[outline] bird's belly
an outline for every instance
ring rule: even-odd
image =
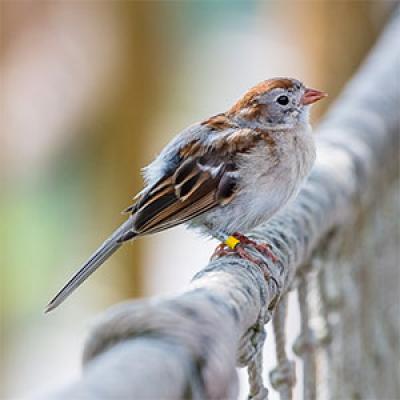
[[[242,189],[230,204],[222,207],[218,207],[195,219],[194,225],[201,228],[204,227],[206,232],[211,234],[216,231],[231,234],[237,231],[242,233],[246,233],[258,225],[268,220],[288,202],[297,193],[297,186],[295,177],[287,171],[280,171],[278,170],[273,173],[253,173],[241,182],[246,182],[242,187]]]
[[[236,232],[246,233],[269,219],[286,205],[292,199],[296,196],[304,179],[309,173],[315,157],[313,141],[311,139],[306,150],[294,148],[290,157],[283,158],[274,162],[266,158],[265,149],[261,147],[249,155],[244,156],[240,168],[240,178],[238,184],[240,188],[234,198],[229,204],[215,208],[195,219],[192,223],[207,233],[223,232],[229,234]]]
[[[250,184],[242,193],[241,198],[236,202],[237,211],[232,213],[237,215],[236,220],[241,220],[242,230],[246,231],[250,230],[261,223],[268,220],[277,212],[286,205],[291,198],[297,193],[297,182],[296,178],[286,171],[278,172],[266,176],[254,176],[254,181],[250,180]]]

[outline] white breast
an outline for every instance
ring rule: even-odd
[[[260,143],[251,153],[241,156],[239,163],[239,192],[231,203],[224,207],[214,209],[197,220],[203,222],[213,229],[222,230],[230,234],[236,231],[244,233],[270,218],[287,204],[297,194],[304,179],[310,171],[315,159],[315,145],[309,129],[303,129],[294,133],[283,132],[276,135],[275,157],[270,152],[264,143]]]
[[[300,130],[294,134],[283,132],[277,139],[277,149],[276,149],[278,161],[266,159],[265,150],[262,146],[258,147],[254,153],[250,156],[248,162],[243,168],[241,175],[245,188],[242,200],[246,205],[248,212],[248,229],[249,229],[268,219],[282,208],[292,199],[296,196],[304,179],[309,173],[315,160],[315,146],[310,129],[305,130]]]

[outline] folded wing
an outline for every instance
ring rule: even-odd
[[[228,159],[224,160],[218,159],[211,154],[205,156],[193,156],[186,159],[172,174],[162,178],[139,198],[136,204],[128,209],[133,215],[134,221],[132,234],[140,235],[158,232],[189,220],[207,211],[220,204],[225,204],[233,198],[236,185],[234,163]],[[128,233],[121,241],[130,239]]]

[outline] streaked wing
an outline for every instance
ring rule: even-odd
[[[165,168],[163,176],[140,196],[135,204],[126,210],[132,213],[134,220],[133,231],[120,240],[128,240],[133,236],[161,231],[189,220],[209,210],[218,205],[226,205],[235,197],[237,184],[237,174],[235,162],[238,154],[245,154],[249,152],[261,141],[266,141],[269,137],[267,132],[245,128],[239,129],[230,123],[226,116],[219,115],[210,120],[206,121],[202,125],[207,126],[208,134],[203,140],[196,137],[191,140],[182,141],[174,152],[169,148],[164,157],[174,164],[173,168]],[[151,166],[157,170],[160,166],[160,156]],[[147,168],[149,172],[152,168]]]
[[[140,197],[137,202],[129,209],[134,217],[134,229],[137,235],[158,232],[189,220],[205,212],[222,203],[226,204],[227,200],[232,198],[235,187],[234,179],[231,175],[234,170],[233,162],[217,160],[211,156],[194,156],[181,163],[173,174],[162,178],[149,190]]]

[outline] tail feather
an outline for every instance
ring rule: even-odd
[[[116,230],[93,254],[86,262],[72,277],[47,305],[44,311],[46,313],[54,309],[58,306],[94,272],[122,245],[124,241],[131,239],[136,235],[133,231],[133,219],[130,218]]]

